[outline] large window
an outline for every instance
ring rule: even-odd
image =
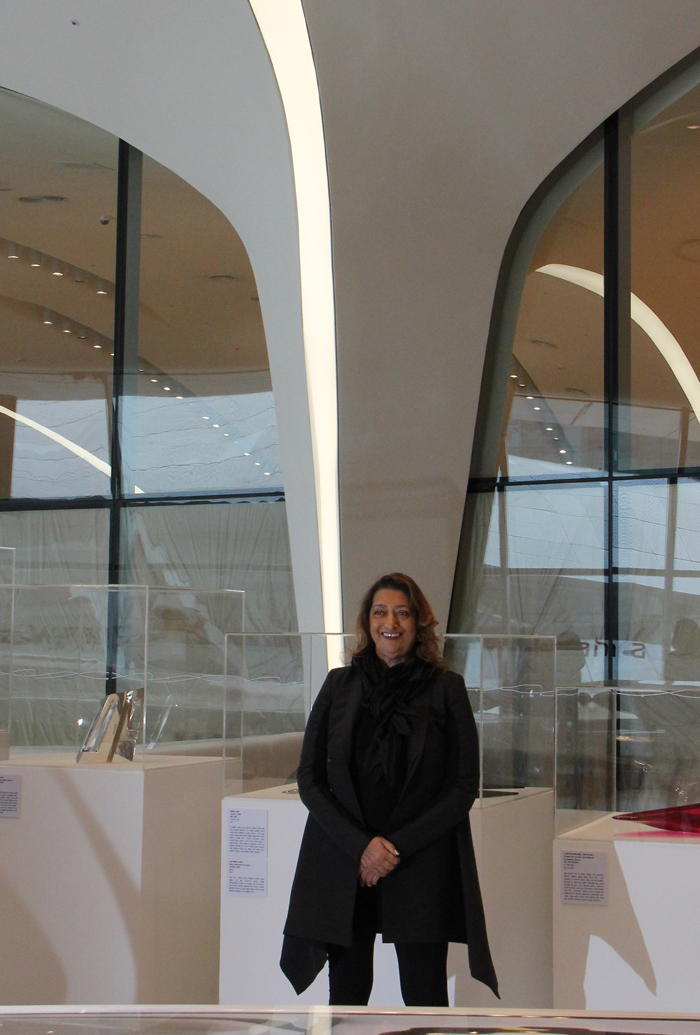
[[[0,545],[16,548],[16,580],[27,583],[133,583],[167,587],[246,590],[246,628],[255,631],[285,631],[297,628],[274,400],[263,324],[253,270],[241,238],[219,210],[180,177],[109,133],[35,100],[0,89]]]
[[[700,67],[686,67],[680,80],[666,82],[613,117],[558,171],[521,218],[509,260],[503,304],[489,344],[450,624],[452,632],[501,632],[557,635],[559,685],[666,686],[700,683],[700,198]]]

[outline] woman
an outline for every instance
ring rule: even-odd
[[[398,572],[379,579],[364,596],[357,623],[358,646],[348,667],[331,670],[315,702],[305,734],[298,776],[299,793],[309,812],[292,890],[280,965],[298,994],[310,984],[329,959],[330,1005],[366,1005],[372,990],[374,935],[395,943],[403,998],[406,1006],[448,1006],[446,956],[449,941],[468,943],[471,974],[499,993],[489,950],[468,817],[478,790],[479,772],[477,733],[463,680],[441,660],[433,612],[415,580]]]

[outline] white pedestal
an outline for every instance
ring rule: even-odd
[[[486,799],[483,808],[472,809],[471,821],[492,951],[501,986],[502,1001],[469,975],[466,946],[452,945],[448,962],[451,1002],[458,1006],[513,1005],[543,1007],[551,1006],[551,846],[553,835],[553,791],[526,788],[515,797]],[[221,952],[220,1003],[228,1005],[256,1005],[325,1004],[328,1000],[327,975],[324,971],[307,991],[298,998],[279,968],[282,935],[299,848],[307,814],[293,784],[224,799],[224,820],[230,807],[268,810],[268,889],[267,898],[249,898],[227,894],[226,838],[222,846]],[[377,939],[375,951],[375,980],[370,1005],[378,1007],[402,1006],[395,951]]]
[[[554,845],[554,1004],[556,1008],[586,1008],[592,1010],[700,1012],[700,924],[700,838],[679,838],[643,825],[617,821],[608,816],[556,838]],[[605,852],[607,857],[607,905],[562,904],[561,898],[561,851]]]
[[[0,818],[0,1004],[43,1004],[214,1003],[217,995],[220,828],[219,809],[223,774],[220,759],[157,757],[144,764],[76,765],[73,756],[60,754],[18,758],[0,764],[0,775],[21,775],[21,813],[18,819]]]

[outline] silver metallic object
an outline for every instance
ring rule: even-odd
[[[116,756],[132,762],[143,713],[144,690],[141,688],[108,695],[100,707],[93,720],[83,743],[76,756],[76,762],[111,763]]]

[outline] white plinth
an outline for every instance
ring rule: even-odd
[[[76,765],[72,755],[23,756],[0,764],[0,775],[21,775],[21,818],[0,818],[0,1004],[45,1004],[213,1003],[217,997],[221,762],[213,759],[160,757],[148,760],[144,768],[131,764]]]
[[[451,1003],[458,1006],[519,1006],[546,1007],[551,1005],[551,846],[553,835],[553,791],[526,788],[513,797],[486,799],[483,808],[472,809],[471,821],[492,950],[501,986],[502,1001],[469,975],[466,946],[452,945],[448,962]],[[279,968],[282,935],[300,843],[307,815],[293,784],[223,799],[223,817],[229,807],[268,809],[268,893],[266,898],[249,898],[227,894],[226,839],[222,846],[221,948],[220,1003],[228,1005],[260,1005],[325,1004],[328,1000],[327,975],[324,971],[304,994],[298,998]],[[375,951],[375,980],[370,1005],[378,1007],[402,1006],[395,951],[377,939]]]
[[[554,1003],[557,1008],[585,1008],[593,1010],[700,1012],[700,838],[681,838],[638,824],[616,821],[608,816],[557,838],[554,843]],[[602,906],[561,903],[561,851],[605,852],[607,857],[607,904]]]

